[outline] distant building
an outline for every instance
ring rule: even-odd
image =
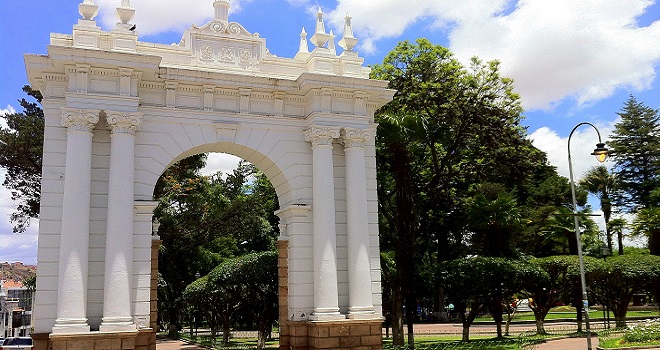
[[[0,337],[21,336],[29,336],[31,327],[32,305],[32,292],[27,289],[22,283],[11,280],[0,280]]]

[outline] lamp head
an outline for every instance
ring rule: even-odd
[[[597,147],[591,155],[592,155],[596,156],[597,160],[602,163],[607,159],[608,155],[608,149],[606,148],[604,143],[599,143],[596,145]]]

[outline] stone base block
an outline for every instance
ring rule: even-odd
[[[374,350],[382,350],[382,319],[356,320],[347,319],[336,321],[326,321],[288,322],[289,329],[289,333],[287,341],[288,349],[293,350],[322,350],[329,349]]]
[[[156,350],[156,333],[151,329],[144,329],[139,331],[121,332],[95,332],[72,334],[33,334],[34,344],[34,348],[38,350]]]

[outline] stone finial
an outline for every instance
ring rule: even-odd
[[[307,39],[307,34],[304,27],[303,27],[301,32],[300,35],[300,40],[299,51],[297,52],[308,53],[309,51]]]
[[[316,47],[324,47],[330,38],[330,35],[326,33],[324,23],[323,17],[323,13],[320,7],[317,13],[316,32],[311,38],[312,43],[313,42]]]
[[[132,8],[129,0],[122,0],[121,2],[121,6],[117,7],[116,9],[118,18],[119,18],[121,24],[126,25],[128,25],[128,22],[133,19],[133,18],[135,14],[135,9]]]
[[[328,44],[327,48],[334,54],[336,54],[335,37],[335,36],[332,29],[331,29],[329,34],[330,36],[329,41],[328,39]]]
[[[339,41],[338,45],[348,52],[351,52],[358,41],[354,36],[351,21],[352,17],[350,17],[347,12],[345,19],[344,30],[343,38]]]
[[[98,13],[98,5],[95,4],[93,0],[84,0],[83,2],[79,4],[79,12],[82,17],[86,20],[93,20],[93,19]]]
[[[229,0],[216,0],[213,4],[215,12],[215,19],[222,22],[227,23],[228,23],[228,16],[230,7],[230,3]]]

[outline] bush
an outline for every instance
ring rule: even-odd
[[[636,324],[628,329],[624,334],[623,339],[626,343],[630,343],[634,342],[639,343],[655,341],[660,341],[660,319],[654,319],[652,320],[641,321]]]

